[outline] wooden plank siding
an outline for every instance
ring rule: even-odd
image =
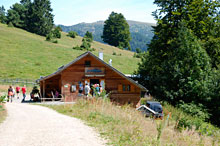
[[[62,70],[62,72],[49,78],[44,80],[45,82],[45,94],[47,95],[53,88],[58,90],[65,98],[65,101],[75,101],[78,97],[79,86],[79,82],[82,82],[85,88],[85,81],[90,81],[90,79],[97,79],[101,80],[105,82],[105,89],[106,91],[111,93],[110,95],[110,99],[115,102],[117,102],[120,104],[130,103],[136,105],[140,99],[140,95],[141,91],[140,87],[139,87],[124,77],[120,75],[110,67],[95,57],[89,54],[84,57],[73,63],[73,64]],[[104,76],[93,76],[95,77],[87,76],[85,74],[85,61],[90,61],[91,63],[91,67],[101,68],[105,68]],[[71,87],[72,85],[76,85],[76,90],[75,92],[71,92]],[[128,86],[130,91],[123,91],[123,85],[124,85]],[[41,93],[43,93],[42,89],[43,87],[43,81],[41,81],[40,84],[41,89]]]

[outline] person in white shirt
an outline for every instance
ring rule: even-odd
[[[86,82],[85,89],[84,88],[86,97],[88,97],[88,96],[90,92],[90,88],[88,84]]]

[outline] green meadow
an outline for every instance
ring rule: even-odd
[[[67,34],[62,32],[62,36],[61,39],[57,39],[59,43],[54,43],[45,41],[45,37],[40,36],[26,31],[18,28],[10,27],[4,24],[0,24],[0,78],[14,78],[33,79],[37,79],[41,76],[45,76],[50,74],[54,72],[61,66],[67,64],[73,60],[78,56],[86,51],[75,50],[71,48],[77,45],[81,45],[82,37],[71,38],[66,36]],[[91,46],[97,50],[93,52],[96,56],[100,50],[104,53],[104,61],[108,63],[109,59],[113,59],[112,63],[113,67],[125,74],[131,74],[137,69],[139,60],[141,59],[133,58],[133,52],[128,51],[119,49],[111,46],[94,41]],[[114,51],[118,55],[112,55]]]

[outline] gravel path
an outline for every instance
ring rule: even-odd
[[[60,114],[48,108],[39,106],[22,103],[15,102],[13,103],[7,103],[6,105],[8,112],[8,116],[6,120],[0,125],[0,146],[100,146],[104,145],[106,141],[100,138],[98,134],[92,128],[87,126],[77,119]]]

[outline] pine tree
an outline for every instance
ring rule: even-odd
[[[91,43],[92,41],[93,43],[93,36],[91,32],[87,31],[84,36],[83,39],[87,39],[85,40]]]
[[[54,17],[52,13],[51,4],[49,0],[34,0],[33,3],[30,4],[30,7],[28,11],[29,18],[28,19],[28,31],[41,35],[45,36],[51,32],[53,27],[53,17]]]
[[[6,23],[7,21],[5,10],[4,6],[2,5],[0,8],[0,23]]]
[[[131,39],[129,28],[129,26],[126,20],[122,14],[120,12],[119,14],[114,12],[112,12],[108,18],[104,23],[105,23],[104,26],[103,33],[102,37],[103,41],[111,45],[118,47],[122,49],[124,48],[128,48],[130,46],[129,43],[129,42]]]
[[[16,27],[17,27],[25,29],[26,27],[26,18],[27,8],[23,5],[18,3],[14,3],[16,4],[12,5],[8,11],[7,19],[8,23],[10,22]]]

